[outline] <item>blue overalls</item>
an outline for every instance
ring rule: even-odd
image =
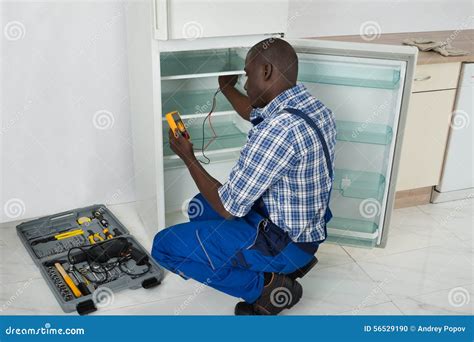
[[[257,201],[246,216],[227,220],[214,211],[202,195],[198,194],[190,202],[188,208],[193,208],[192,212],[188,210],[190,222],[175,225],[161,231],[154,238],[151,254],[160,265],[186,279],[191,278],[227,294],[244,299],[248,303],[254,303],[261,294],[264,284],[264,272],[271,272],[289,274],[309,263],[312,259],[321,241],[312,243],[294,243],[288,234],[269,220],[267,211],[262,200]],[[328,151],[324,138],[315,123],[301,111],[290,109],[285,110],[301,117],[315,129],[322,144],[330,174],[332,180],[332,169]],[[324,217],[327,224],[332,216],[328,206]]]

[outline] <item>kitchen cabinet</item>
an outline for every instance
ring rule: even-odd
[[[414,79],[413,92],[409,107],[400,162],[400,167],[397,190],[401,191],[437,185],[440,179],[453,108],[461,63],[455,63],[417,65]]]
[[[393,205],[400,153],[417,52],[414,47],[407,47],[321,41],[309,39],[288,40],[296,50],[299,60],[298,81],[303,83],[308,90],[334,111],[336,118],[337,136],[334,185],[330,204],[334,217],[328,224],[328,242],[369,247],[385,245]],[[217,76],[228,74],[242,74],[245,57],[250,47],[266,37],[280,37],[279,31],[253,35],[236,27],[232,32],[224,30],[226,37],[208,37],[191,40],[169,38],[165,40],[157,39],[153,28],[155,2],[130,3],[127,12],[130,94],[131,103],[137,206],[150,238],[159,230],[173,224],[187,221],[187,203],[198,191],[183,163],[169,148],[166,120],[163,116],[169,111],[178,110],[190,134],[198,159],[204,159],[200,147],[210,142],[212,136],[209,126],[202,123],[211,107],[213,95],[218,87]],[[251,124],[240,117],[219,93],[215,111],[212,115],[212,124],[218,136],[205,151],[211,162],[203,166],[212,176],[224,183],[244,144]],[[176,14],[169,13],[168,19]]]

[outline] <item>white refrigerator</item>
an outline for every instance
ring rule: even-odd
[[[289,41],[296,50],[299,60],[299,82],[304,83],[308,90],[334,112],[337,122],[337,136],[334,185],[330,205],[334,217],[328,224],[328,242],[366,247],[382,247],[386,244],[393,205],[400,152],[417,51],[414,47],[393,46],[298,39]],[[227,74],[243,74],[244,59],[250,46],[265,38],[284,36],[284,27],[275,33],[263,34],[256,29],[258,34],[229,35],[228,27],[224,22],[222,30],[227,36],[216,36],[222,31],[210,30],[214,36],[183,38],[170,21],[180,14],[170,14],[170,1],[166,2],[165,20],[156,11],[162,8],[163,2],[143,1],[128,6],[127,17],[130,89],[135,169],[135,185],[140,215],[151,238],[158,231],[172,224],[187,221],[186,210],[188,202],[198,191],[185,166],[168,147],[168,126],[164,117],[167,112],[178,110],[188,129],[198,157],[203,159],[199,150],[203,142],[202,123],[212,104],[212,96],[218,87],[217,76]],[[212,161],[204,167],[214,177],[223,183],[236,162],[251,125],[237,114],[223,96],[219,93],[216,107],[211,120],[218,137],[207,147],[206,154]],[[212,136],[206,123],[203,143],[208,143]],[[170,30],[180,37],[174,40],[169,34]],[[164,26],[169,33],[156,32]],[[233,20],[226,11],[227,20]],[[263,22],[260,31],[266,27]]]

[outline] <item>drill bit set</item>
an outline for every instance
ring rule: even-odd
[[[65,312],[76,311],[80,314],[86,314],[96,310],[93,293],[101,287],[108,287],[111,291],[129,288],[150,288],[160,284],[163,277],[163,271],[159,266],[110,211],[104,205],[95,205],[45,217],[17,225],[17,233],[33,259],[42,272],[44,277],[60,305]]]

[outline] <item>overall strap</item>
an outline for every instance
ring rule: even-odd
[[[313,128],[316,133],[317,134],[322,146],[325,157],[326,162],[329,175],[332,181],[333,176],[333,172],[331,160],[328,147],[325,139],[321,131],[314,121],[307,115],[302,111],[298,109],[292,108],[285,108],[283,110],[295,115],[296,115],[303,119]]]

